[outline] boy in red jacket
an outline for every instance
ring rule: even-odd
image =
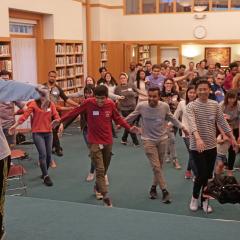
[[[105,176],[109,167],[111,159],[112,146],[113,142],[112,135],[112,119],[118,125],[122,126],[129,131],[134,133],[138,133],[139,129],[134,126],[131,127],[120,115],[117,110],[113,101],[108,98],[108,91],[107,86],[101,85],[95,88],[95,97],[93,98],[86,99],[81,106],[78,107],[68,113],[61,118],[61,122],[78,115],[83,112],[87,114],[88,132],[88,141],[90,145],[90,152],[96,168],[96,190],[102,194],[104,204],[109,207],[112,207],[112,202],[108,195],[107,187],[105,181]],[[57,119],[52,123],[54,128],[60,123]]]

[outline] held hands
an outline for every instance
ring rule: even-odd
[[[58,125],[59,127],[60,121],[58,120],[53,120],[51,124],[52,126],[52,128],[56,128]]]
[[[196,139],[197,151],[200,153],[204,151],[206,147],[205,144],[201,138],[198,138]]]
[[[58,130],[58,136],[61,137],[63,133],[64,129],[64,127],[62,123],[61,123]]]
[[[119,96],[118,95],[117,100],[124,100],[126,98],[123,96]]]
[[[13,126],[9,128],[8,132],[10,135],[14,135],[14,134],[16,130],[17,125],[15,123]]]
[[[130,128],[130,132],[133,133],[137,134],[141,134],[141,128],[135,127],[137,126],[133,126]]]
[[[188,130],[187,130],[183,125],[182,130],[187,138],[188,136],[189,138],[189,134],[190,135]]]

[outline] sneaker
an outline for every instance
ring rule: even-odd
[[[198,199],[197,199],[193,197],[192,197],[189,207],[191,211],[197,211],[198,209]]]
[[[55,154],[60,157],[64,156],[63,155],[63,153],[62,149],[59,149],[55,151]]]
[[[55,160],[51,160],[50,167],[52,168],[56,168],[57,166]]]
[[[6,240],[6,232],[4,228],[5,227],[3,227],[0,234],[0,240]]]
[[[171,202],[171,200],[169,192],[166,190],[165,190],[161,193],[163,194],[162,198],[162,202],[168,204],[172,203]]]
[[[103,195],[99,192],[98,191],[96,188],[96,184],[94,187],[94,189],[95,195],[97,200],[102,200],[103,199]]]
[[[192,177],[192,172],[188,170],[185,172],[185,179],[191,179]]]
[[[121,144],[126,145],[127,145],[127,141],[123,141],[122,139]]]
[[[113,207],[111,200],[109,197],[105,197],[107,198],[103,198],[104,207],[105,206],[111,208]]]
[[[109,186],[109,182],[108,177],[109,176],[105,175],[105,183],[108,187]]]
[[[176,167],[174,168],[178,170],[181,169],[181,165],[179,164],[178,160],[173,160],[173,166]]]
[[[45,176],[44,179],[44,184],[47,186],[53,186],[53,183],[50,177],[49,176]]]
[[[206,200],[202,202],[202,208],[205,213],[212,213],[213,211],[212,207],[209,205],[209,201],[207,198]]]
[[[93,173],[89,173],[86,179],[87,182],[90,182],[94,180],[95,176],[95,174]]]
[[[156,199],[158,194],[157,195],[157,191],[156,186],[152,185],[152,186],[149,193],[149,198],[153,200]]]
[[[171,161],[169,156],[167,156],[169,155],[165,156],[165,161],[166,163],[170,163]]]

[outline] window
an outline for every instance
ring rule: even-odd
[[[231,9],[234,10],[240,10],[240,1],[238,0],[231,0]]]
[[[228,10],[228,0],[212,0],[212,10],[215,11]]]
[[[174,0],[160,0],[159,3],[159,12],[164,13],[174,12],[173,11],[173,4]]]
[[[142,5],[143,3],[142,9],[143,13],[156,13],[156,1],[154,0],[142,0]]]
[[[177,0],[176,3],[176,11],[179,12],[191,12],[192,6],[192,0]]]
[[[29,35],[33,35],[34,33],[34,25],[30,24],[16,23],[11,23],[10,21],[10,33],[13,34]]]
[[[208,11],[209,9],[209,0],[195,0],[194,3],[194,10],[195,12],[199,12]]]
[[[139,0],[125,0],[126,8],[126,14],[139,14],[139,8],[140,10],[139,5],[140,7],[139,3]]]

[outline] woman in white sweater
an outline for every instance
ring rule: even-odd
[[[181,119],[182,124],[189,132],[189,127],[188,120],[186,114],[186,107],[188,103],[195,100],[197,96],[196,94],[195,87],[194,85],[190,85],[187,90],[186,93],[186,100],[181,100],[174,114],[175,118],[180,119]],[[192,163],[191,156],[189,149],[190,142],[189,141],[189,136],[186,136],[183,131],[182,134],[182,136],[186,146],[189,153],[189,158],[187,166],[187,169],[185,173],[185,178],[187,179],[191,179],[192,177],[192,170],[194,174],[194,171]]]

